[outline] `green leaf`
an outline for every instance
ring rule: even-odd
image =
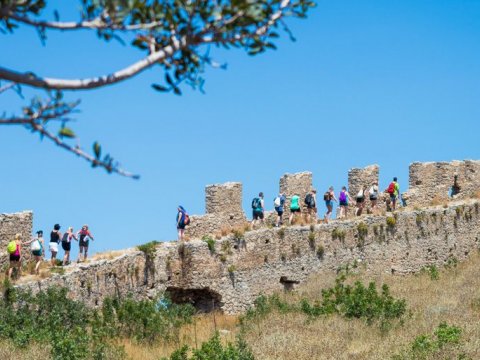
[[[73,130],[67,127],[64,127],[60,129],[58,134],[59,134],[60,137],[73,138],[77,137],[76,136]]]
[[[94,142],[93,146],[93,150],[96,158],[99,159],[100,159],[101,153],[101,147],[99,143],[98,142]]]
[[[151,87],[157,91],[163,92],[167,92],[171,89],[164,86],[157,84],[152,84]]]

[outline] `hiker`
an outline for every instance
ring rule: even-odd
[[[345,186],[343,186],[341,191],[339,195],[339,199],[340,211],[339,218],[342,218],[347,217],[348,205],[350,201],[351,203],[351,198]]]
[[[190,224],[190,218],[185,209],[183,206],[179,205],[177,209],[178,210],[176,218],[176,222],[178,237],[178,241],[184,241],[184,234],[186,226]]]
[[[40,230],[36,232],[37,236],[37,237],[32,239],[30,242],[30,246],[32,255],[36,263],[35,268],[35,274],[39,275],[39,268],[44,256],[44,248],[45,246],[43,236],[43,232],[44,231]]]
[[[289,219],[289,223],[290,225],[293,224],[293,221],[296,217],[295,213],[296,214],[300,214],[301,212],[300,201],[300,197],[296,194],[292,196],[290,206],[290,211],[291,213]]]
[[[21,239],[21,234],[17,233],[13,241],[9,242],[7,246],[7,250],[9,254],[9,266],[7,271],[7,275],[10,280],[12,277],[13,269],[17,267],[18,275],[19,277],[21,274],[21,248],[22,244]]]
[[[252,226],[254,226],[258,220],[262,223],[264,222],[264,196],[263,192],[260,192],[258,197],[255,197],[252,201],[252,218],[253,218],[252,222]]]
[[[362,186],[360,191],[357,193],[356,198],[356,203],[355,216],[359,216],[362,214],[365,203],[366,192],[366,188],[363,186]]]
[[[59,224],[55,224],[54,226],[54,230],[51,231],[50,238],[49,249],[51,252],[51,265],[54,266],[56,265],[56,256],[58,252],[58,245],[60,241],[62,235],[59,230],[60,230],[61,226]]]
[[[78,241],[78,239],[74,233],[73,231],[73,227],[69,227],[67,231],[68,232],[65,232],[62,238],[62,248],[65,252],[63,260],[63,266],[67,266],[70,262],[70,258],[71,244],[72,239]]]
[[[324,217],[325,223],[329,223],[328,222],[333,211],[333,201],[337,202],[337,200],[334,193],[334,189],[332,185],[324,195],[324,199],[326,207],[327,207],[327,211]]]
[[[316,190],[312,188],[312,191],[308,193],[307,194],[305,198],[305,204],[307,208],[307,222],[310,223],[313,214],[315,224],[317,220],[316,194]]]
[[[88,225],[87,226],[86,224],[82,226],[81,230],[78,231],[76,235],[78,237],[79,245],[80,249],[77,262],[81,262],[80,260],[83,252],[83,261],[85,262],[87,259],[89,243],[90,238],[93,242],[95,240],[94,239],[91,233],[90,233]]]
[[[376,209],[377,205],[379,188],[378,187],[378,183],[377,181],[373,183],[369,190],[369,198],[371,205],[371,207],[372,211]]]
[[[283,224],[282,218],[284,211],[284,206],[286,199],[285,195],[281,193],[274,199],[274,208],[277,214],[276,228]]]
[[[400,191],[399,185],[397,179],[397,177],[394,177],[392,182],[391,182],[386,190],[386,191],[390,196],[390,205],[391,211],[395,211],[396,207],[397,198],[398,198]]]

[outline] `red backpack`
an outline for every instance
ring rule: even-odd
[[[189,215],[185,213],[184,218],[184,225],[189,225],[190,223],[190,219]]]
[[[395,183],[393,182],[391,182],[387,190],[388,193],[392,195],[395,193]]]

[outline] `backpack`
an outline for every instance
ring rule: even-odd
[[[331,200],[331,196],[330,192],[326,192],[324,195],[324,201],[329,201]]]
[[[62,239],[62,243],[67,244],[69,242],[68,239],[68,233],[64,233]]]
[[[305,204],[309,206],[309,207],[313,207],[315,206],[315,202],[312,194],[308,193],[305,198]]]
[[[357,194],[356,198],[358,199],[362,199],[364,198],[364,194],[363,190],[360,190]]]
[[[12,240],[14,241],[10,241],[7,246],[7,252],[10,254],[14,254],[16,252],[17,246],[16,241]]]
[[[392,195],[395,193],[395,183],[393,182],[391,182],[387,190],[388,193]]]
[[[341,202],[345,202],[347,201],[346,192],[342,191],[339,196],[339,201]]]
[[[38,251],[42,249],[41,244],[39,240],[36,240],[31,243],[31,251]]]
[[[189,225],[190,223],[190,219],[189,215],[185,213],[184,216],[184,225]]]
[[[369,194],[370,196],[374,196],[377,195],[377,191],[375,187],[376,186],[372,186],[369,190]]]
[[[274,200],[274,206],[277,208],[281,206],[281,201],[280,197],[277,196]]]
[[[252,208],[255,209],[260,209],[261,207],[261,200],[258,198],[254,198],[252,201]]]

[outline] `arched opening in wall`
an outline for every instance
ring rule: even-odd
[[[176,304],[190,304],[194,306],[198,311],[205,313],[210,312],[214,310],[219,310],[223,304],[221,303],[222,298],[221,295],[214,291],[209,288],[189,289],[180,288],[174,287],[168,287],[166,291],[172,302]]]
[[[280,283],[284,286],[284,290],[287,291],[289,291],[294,290],[295,286],[299,284],[300,282],[296,280],[291,280],[286,276],[282,276],[280,279]]]

